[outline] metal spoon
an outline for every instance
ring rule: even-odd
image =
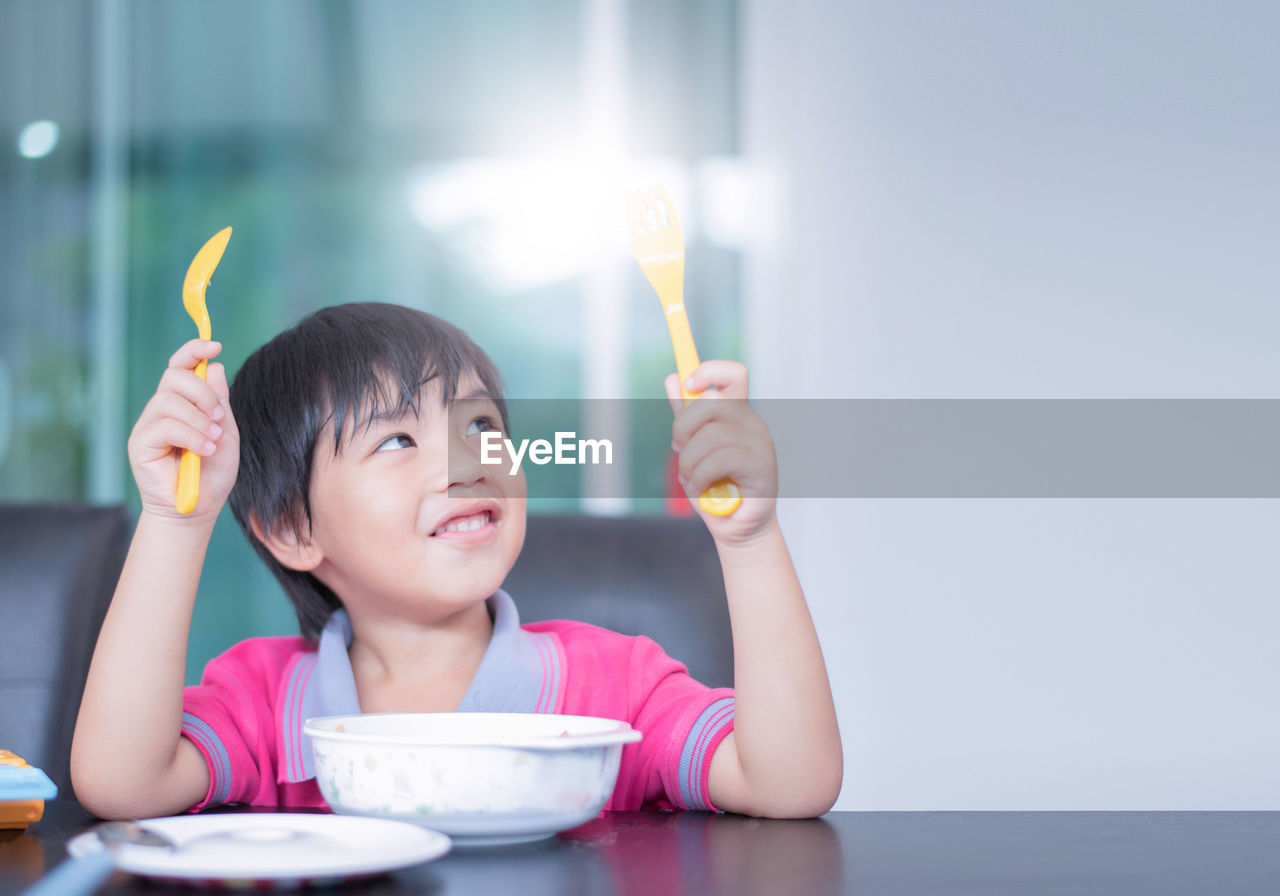
[[[157,832],[144,827],[136,821],[116,821],[101,823],[93,829],[107,850],[124,844],[164,848],[172,850],[177,848],[177,844],[169,838]]]
[[[185,852],[210,845],[269,849],[274,850],[304,847],[331,851],[344,848],[343,844],[331,837],[306,831],[266,825],[249,825],[201,834],[185,839],[180,843],[135,821],[119,821],[100,824],[93,830],[107,848],[126,844],[137,846],[156,847]]]

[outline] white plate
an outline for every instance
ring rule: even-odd
[[[196,884],[297,886],[323,884],[383,873],[436,859],[448,852],[452,843],[446,835],[417,825],[384,819],[318,814],[231,813],[167,817],[145,820],[139,824],[176,842],[177,850],[125,844],[118,849],[117,866],[122,870],[145,877]],[[78,858],[104,848],[92,830],[68,841],[68,854]]]

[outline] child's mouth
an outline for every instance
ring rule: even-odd
[[[440,536],[452,536],[458,538],[473,538],[484,535],[493,528],[490,510],[484,510],[471,515],[453,518],[432,533],[433,537]]]

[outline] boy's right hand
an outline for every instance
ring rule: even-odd
[[[206,382],[195,375],[194,368],[201,359],[210,359],[221,353],[221,343],[196,339],[185,343],[171,358],[156,391],[142,411],[128,441],[128,453],[133,474],[140,492],[143,512],[177,521],[212,525],[229,494],[237,476],[239,457],[239,434],[230,407],[229,394],[224,365],[209,363]],[[183,448],[191,450],[201,457],[199,496],[195,510],[189,515],[180,514],[175,508],[179,465]]]

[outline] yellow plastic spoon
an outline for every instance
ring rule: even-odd
[[[702,393],[689,393],[683,383],[700,364],[691,332],[683,299],[683,282],[685,253],[682,232],[674,207],[663,186],[659,183],[654,190],[640,191],[629,197],[627,230],[635,258],[662,303],[676,359],[683,400],[686,405]],[[708,513],[717,516],[728,516],[738,509],[742,500],[740,489],[731,479],[722,479],[710,485],[699,497],[699,506]]]
[[[196,324],[199,337],[204,340],[211,340],[211,325],[205,300],[205,292],[213,272],[219,263],[230,238],[232,227],[226,227],[206,242],[194,257],[185,276],[183,287],[183,303],[186,310]],[[177,491],[176,508],[180,513],[189,514],[195,509],[198,500],[201,457],[190,450],[184,449],[181,456]],[[201,359],[194,371],[201,380],[206,379],[207,361]]]

